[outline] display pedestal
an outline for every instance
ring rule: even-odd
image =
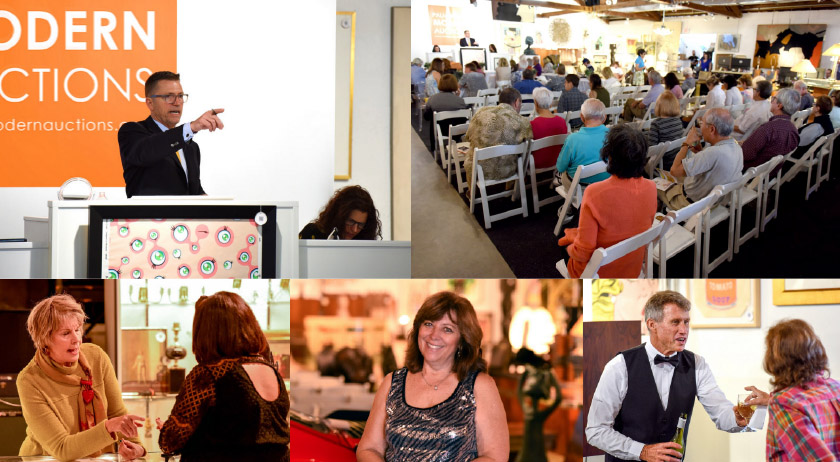
[[[300,240],[299,250],[300,260],[300,278],[411,278],[411,242],[401,241],[380,241]]]

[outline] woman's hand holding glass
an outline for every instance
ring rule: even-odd
[[[144,456],[146,452],[143,447],[130,441],[126,440],[122,440],[119,445],[118,454],[125,460],[132,460]]]

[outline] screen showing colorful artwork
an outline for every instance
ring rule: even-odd
[[[209,219],[104,219],[103,224],[103,278],[118,278],[259,278],[261,259],[261,228],[253,220]]]

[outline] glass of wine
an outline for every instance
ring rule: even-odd
[[[754,404],[747,404],[746,401],[750,396],[749,392],[746,394],[738,394],[738,398],[737,411],[745,420],[749,421],[754,413],[757,406]]]

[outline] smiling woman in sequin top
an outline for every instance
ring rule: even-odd
[[[408,341],[406,367],[386,376],[377,392],[364,434],[357,449],[357,461],[362,462],[399,462],[406,461],[449,462],[499,462],[509,460],[509,438],[505,413],[495,382],[486,372],[487,364],[480,354],[482,334],[474,309],[468,300],[451,292],[440,292],[427,298],[416,315]]]

